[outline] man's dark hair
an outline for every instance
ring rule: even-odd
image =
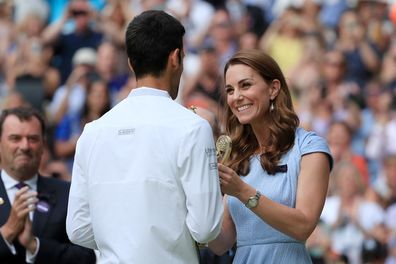
[[[17,108],[4,109],[1,114],[0,117],[0,137],[2,134],[3,130],[3,126],[5,119],[9,116],[14,115],[21,121],[29,121],[34,117],[38,119],[40,123],[42,131],[42,135],[44,139],[45,138],[46,132],[46,128],[45,121],[43,117],[39,111],[34,108],[30,107],[15,107]]]
[[[174,50],[178,48],[182,51],[183,45],[183,37],[185,33],[185,30],[181,23],[176,19],[163,11],[151,10],[142,13],[134,18],[129,24],[126,31],[126,49],[129,61],[137,78],[150,74],[158,77],[165,68],[167,63],[169,54]]]

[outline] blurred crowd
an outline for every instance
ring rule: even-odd
[[[315,263],[396,263],[396,140],[392,139],[396,133],[396,1],[386,0],[104,0],[0,0],[0,108],[4,109],[25,104],[34,106],[43,113],[49,125],[47,133],[47,148],[40,169],[41,174],[70,181],[76,142],[85,124],[98,118],[124,98],[135,85],[134,75],[129,69],[124,46],[124,32],[129,21],[143,10],[162,9],[177,17],[186,27],[184,72],[177,101],[187,107],[194,106],[205,110],[205,116],[213,127],[215,136],[220,135],[223,101],[223,68],[228,58],[240,49],[261,49],[273,57],[280,65],[289,83],[301,126],[326,138],[333,154],[334,164],[327,198],[320,222],[306,244]]]

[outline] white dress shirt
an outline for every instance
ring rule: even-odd
[[[13,204],[16,193],[19,190],[15,185],[19,183],[19,181],[17,181],[10,176],[9,176],[5,170],[1,170],[1,178],[3,182],[9,200],[11,205]],[[36,237],[37,246],[36,250],[33,254],[28,251],[26,251],[26,262],[29,263],[34,263],[36,257],[39,249],[40,243],[38,238]],[[38,176],[36,175],[30,179],[26,181],[23,182],[28,185],[30,190],[35,191],[37,191],[37,182]],[[3,238],[2,238],[9,248],[11,252],[15,255],[16,254],[16,250],[13,244],[11,244]],[[29,216],[31,221],[33,221],[33,212],[30,212]]]
[[[15,185],[19,183],[20,182],[16,180],[9,176],[5,170],[1,170],[1,177],[9,199],[11,205],[13,204],[16,192],[19,190]],[[26,181],[23,182],[28,185],[30,190],[35,191],[37,190],[37,181],[38,177],[36,174],[34,177]],[[32,215],[31,218],[32,220]]]
[[[100,250],[100,263],[156,264],[199,263],[194,240],[203,243],[213,240],[220,232],[223,209],[217,169],[217,163],[212,132],[208,122],[171,99],[167,92],[150,88],[133,89],[129,96],[98,120],[86,125],[77,145],[70,192],[66,224],[68,235],[71,241],[82,246]]]

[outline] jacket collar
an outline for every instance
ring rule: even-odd
[[[158,96],[171,98],[168,92],[166,91],[154,88],[146,87],[141,87],[133,89],[130,93],[129,96],[129,97],[136,96]]]

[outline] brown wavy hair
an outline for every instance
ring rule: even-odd
[[[295,132],[299,124],[299,119],[293,108],[290,92],[284,76],[280,68],[275,60],[267,54],[258,50],[247,50],[236,53],[227,63],[224,70],[224,78],[229,67],[232,65],[242,64],[252,68],[264,79],[267,84],[271,84],[273,80],[279,80],[280,84],[280,89],[279,93],[273,101],[274,109],[268,113],[268,117],[263,121],[263,125],[268,122],[269,135],[265,153],[260,155],[260,161],[262,166],[268,173],[272,175],[276,173],[276,168],[282,156],[293,147],[295,136]],[[259,148],[259,144],[250,124],[241,124],[231,110],[229,106],[225,104],[225,115],[224,117],[226,133],[232,138],[232,152],[229,160],[226,164],[236,171],[240,175],[246,175],[249,171],[249,159]]]

